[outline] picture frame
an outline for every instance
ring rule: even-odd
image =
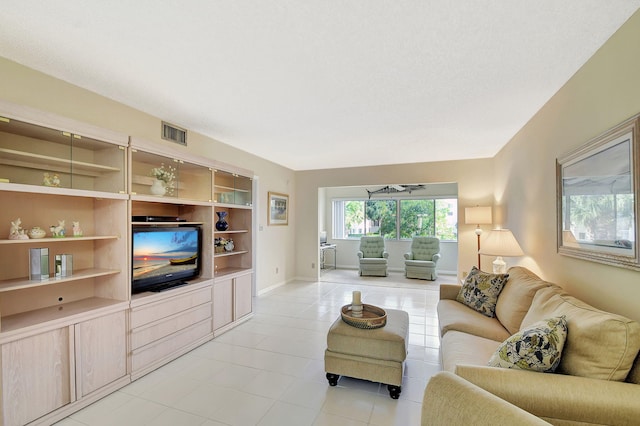
[[[640,181],[640,140],[640,113],[607,131],[578,148],[557,159],[556,164],[557,186],[557,247],[560,254],[582,259],[640,271],[638,208]]]
[[[289,209],[289,196],[285,194],[273,192],[268,192],[268,226],[279,226],[288,225]]]

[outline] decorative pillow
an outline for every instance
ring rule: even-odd
[[[457,296],[456,300],[470,307],[488,317],[494,317],[496,305],[498,297],[508,278],[509,274],[491,274],[481,271],[474,266],[469,273],[460,291]]]
[[[567,335],[567,322],[565,316],[560,316],[537,322],[513,335],[501,344],[489,361],[488,366],[527,370],[539,372],[554,372],[560,363],[562,352]]]

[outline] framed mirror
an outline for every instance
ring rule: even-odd
[[[638,222],[639,158],[638,140],[640,116],[639,114],[590,141],[578,149],[567,154],[557,160],[557,198],[558,252],[565,255],[632,269],[640,269],[640,259],[637,242],[639,241]]]

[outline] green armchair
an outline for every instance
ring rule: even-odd
[[[385,250],[384,238],[379,236],[363,236],[360,241],[360,247],[357,253],[359,260],[359,276],[388,276],[387,269],[387,262],[388,254]]]
[[[411,251],[404,254],[405,260],[405,276],[408,278],[413,278],[429,280],[435,280],[437,277],[436,266],[440,256],[439,239],[435,237],[414,237],[411,246]]]

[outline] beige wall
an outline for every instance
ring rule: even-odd
[[[160,139],[161,119],[144,113],[60,80],[4,59],[0,57],[0,97],[7,101],[28,106],[116,131],[132,136],[182,149],[174,144]],[[258,291],[285,282],[287,278],[295,276],[294,251],[295,244],[294,235],[296,215],[294,210],[290,218],[290,226],[267,227],[267,191],[287,193],[295,200],[294,172],[290,170],[215,140],[190,132],[188,138],[188,151],[201,156],[214,159],[254,171],[259,189],[256,199],[256,209],[258,226],[257,237],[257,261],[255,267],[257,278],[256,287]],[[161,117],[171,122],[171,117]],[[276,266],[279,272],[275,273]]]
[[[502,224],[512,229],[527,256],[516,261],[551,281],[556,282],[566,288],[569,292],[602,309],[611,310],[640,321],[640,272],[618,268],[559,255],[556,249],[556,212],[555,159],[588,141],[640,111],[640,57],[637,53],[640,46],[640,12],[637,12],[530,121],[496,157],[495,209],[501,217]]]
[[[312,280],[318,278],[318,270],[311,267],[314,262],[317,266],[318,258],[317,237],[320,205],[318,201],[320,188],[367,185],[372,186],[383,186],[390,183],[397,184],[458,182],[458,194],[458,271],[468,271],[471,266],[477,263],[475,225],[464,225],[464,208],[479,205],[490,205],[493,201],[493,160],[489,159],[410,164],[308,171],[296,172],[297,198],[295,205],[297,216],[296,246],[297,250],[297,273],[299,278]],[[483,260],[483,265],[489,260]]]

